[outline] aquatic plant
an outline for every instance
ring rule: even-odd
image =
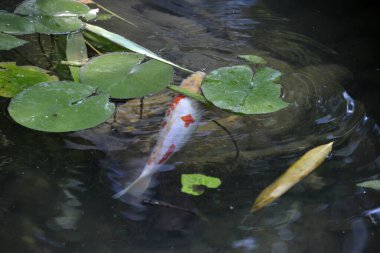
[[[65,46],[64,55],[55,54],[55,72],[68,67],[72,76],[58,81],[56,77],[48,75],[46,70],[31,66],[17,66],[13,63],[1,63],[0,68],[0,96],[12,97],[8,110],[11,116],[17,123],[36,130],[51,132],[68,132],[93,127],[107,120],[114,112],[115,107],[110,99],[122,100],[142,97],[154,94],[168,88],[177,93],[181,93],[205,103],[211,104],[222,109],[241,114],[258,114],[275,112],[287,106],[287,103],[280,99],[281,87],[278,82],[282,73],[268,67],[258,67],[254,73],[249,65],[225,67],[212,71],[206,77],[202,85],[202,95],[186,91],[172,84],[174,72],[173,67],[179,70],[191,73],[192,71],[163,58],[155,53],[124,37],[95,25],[87,23],[97,17],[98,9],[92,9],[86,4],[96,4],[92,1],[60,0],[56,1],[40,0],[27,0],[18,6],[13,13],[0,12],[0,50],[9,50],[23,45],[28,42],[18,38],[14,35],[33,34],[46,34],[55,36],[56,49]],[[267,64],[263,58],[253,55],[239,56],[254,65]],[[88,60],[87,46],[101,55]],[[106,53],[101,54],[100,50]]]

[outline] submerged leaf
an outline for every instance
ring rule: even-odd
[[[134,42],[127,39],[122,36],[119,35],[108,31],[100,27],[92,25],[87,23],[86,25],[86,29],[91,32],[101,36],[109,40],[134,52],[139,53],[145,55],[149,57],[173,66],[188,72],[192,72],[192,71],[182,67],[160,57],[156,54],[149,50],[139,45]]]
[[[164,89],[172,82],[173,76],[173,71],[172,67],[155,60],[151,60],[141,63],[144,58],[144,55],[133,53],[111,53],[94,58],[81,68],[80,75],[81,82],[90,83],[101,90],[110,94],[112,98],[116,98],[123,99],[141,97],[158,92]]]
[[[71,33],[67,38],[67,42],[66,53],[67,61],[72,62],[84,62],[88,59],[87,50],[87,49],[84,38],[82,34],[83,33]],[[69,66],[74,81],[79,82],[79,75],[80,67],[73,66]]]
[[[31,86],[38,84],[42,82],[53,81],[58,80],[57,77],[48,75],[46,70],[41,69],[37,67],[31,66],[18,66],[13,62],[2,62],[0,65],[0,96],[7,97],[13,97],[18,93]]]
[[[203,194],[204,190],[204,187],[211,188],[218,188],[221,184],[221,182],[219,178],[212,177],[200,174],[182,174],[181,177],[182,188],[181,191],[185,193],[197,196]]]
[[[8,109],[10,115],[15,121],[24,126],[36,130],[50,132],[60,132],[75,131],[93,127],[107,120],[113,113],[115,108],[114,104],[109,102],[109,95],[97,93],[96,88],[85,84],[63,81],[61,82],[52,82],[42,83],[31,87],[18,94],[12,99]]]
[[[331,151],[332,149],[333,142],[323,145],[317,147],[309,151],[305,154],[293,164],[277,179],[270,185],[263,190],[259,195],[253,205],[251,212],[256,211],[264,207],[272,202],[281,196],[286,192],[292,187],[312,172],[324,161]]]
[[[1,33],[0,34],[0,50],[9,50],[23,45],[28,42],[27,41],[19,39],[14,36]]]
[[[256,55],[238,55],[238,57],[245,60],[255,64],[267,64],[267,61],[261,57]]]
[[[254,76],[252,70],[248,66],[240,65],[241,66],[224,67],[213,71],[207,75],[202,85],[202,91],[206,98],[217,107],[239,113],[250,114],[259,114],[275,112],[286,107],[288,104],[280,99],[281,90],[281,86],[275,82],[279,80],[281,73],[278,71],[267,67],[258,69]]]
[[[34,33],[34,28],[33,24],[29,18],[23,17],[10,13],[4,11],[0,11],[0,32],[2,32],[12,34],[29,34]]]
[[[380,190],[380,180],[369,180],[371,181],[367,181],[360,183],[358,183],[357,186],[360,187],[368,188],[376,190]]]

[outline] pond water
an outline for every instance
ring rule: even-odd
[[[263,56],[272,67],[282,71],[283,99],[291,104],[285,109],[269,115],[249,116],[238,116],[212,108],[205,108],[201,125],[187,145],[170,159],[168,166],[171,170],[161,172],[143,203],[132,203],[126,199],[116,200],[111,197],[124,183],[132,180],[140,172],[150,153],[165,111],[173,95],[167,91],[145,99],[140,120],[140,99],[120,106],[114,120],[95,128],[74,133],[60,134],[43,133],[27,129],[13,122],[5,111],[9,100],[0,98],[0,252],[85,252],[98,253],[141,252],[270,252],[274,253],[323,252],[377,252],[380,246],[380,191],[358,187],[357,183],[380,178],[379,131],[376,107],[378,94],[366,88],[362,93],[372,95],[367,99],[353,83],[357,80],[365,80],[363,87],[377,81],[376,63],[369,57],[364,59],[353,52],[367,68],[357,66],[345,55],[349,50],[352,35],[346,44],[336,35],[348,29],[328,31],[332,38],[323,33],[323,27],[346,16],[338,11],[324,17],[324,6],[300,4],[296,1],[223,0],[149,1],[101,0],[97,1],[138,25],[134,27],[117,19],[101,22],[99,25],[134,40],[164,57],[190,69],[208,72],[218,67],[243,63],[235,57],[240,54],[257,54]],[[335,140],[332,156],[315,172],[274,203],[256,214],[249,215],[249,210],[256,196],[309,148]],[[207,189],[203,195],[195,197],[180,193],[180,174],[197,172],[221,178],[223,184],[217,189]],[[20,64],[28,64],[27,59],[47,68],[46,60],[39,51],[37,42],[17,50],[0,54],[1,61],[15,60]],[[236,160],[236,148],[229,135],[211,120],[216,120],[230,131],[239,148],[239,155]],[[373,45],[369,43],[363,52],[367,53]],[[317,32],[308,30],[315,23]],[[10,9],[14,2],[2,5]],[[352,98],[353,93],[362,103]],[[186,76],[179,73],[178,80]],[[366,108],[370,108],[370,115],[366,114]]]

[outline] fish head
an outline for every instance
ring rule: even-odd
[[[198,71],[197,71],[182,81],[182,82],[180,86],[192,92],[198,93],[202,93],[201,92],[200,88],[203,80],[206,74],[204,72]]]

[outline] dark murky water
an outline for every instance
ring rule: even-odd
[[[235,55],[253,53],[264,56],[271,66],[283,72],[284,99],[291,104],[288,108],[270,115],[240,117],[217,110],[206,110],[202,124],[190,142],[169,161],[177,169],[160,173],[149,197],[161,201],[162,205],[147,203],[135,206],[111,198],[121,181],[132,179],[143,166],[152,147],[166,107],[172,96],[168,93],[145,99],[143,120],[139,119],[139,101],[132,101],[121,107],[115,125],[105,124],[94,129],[68,134],[48,134],[29,130],[13,123],[6,113],[7,100],[0,98],[0,252],[89,252],[93,253],[144,252],[337,252],[377,252],[379,248],[380,195],[378,191],[356,187],[357,183],[380,178],[379,136],[380,131],[373,118],[366,116],[366,108],[372,108],[370,115],[376,116],[377,92],[367,99],[362,95],[371,93],[371,82],[377,82],[376,61],[355,57],[367,63],[366,67],[350,62],[346,55],[352,35],[348,35],[348,45],[323,33],[323,25],[330,25],[329,20],[350,20],[343,12],[324,12],[324,5],[297,5],[297,1],[219,1],[190,0],[184,1],[132,1],[109,0],[99,2],[139,25],[137,29],[116,19],[99,24],[138,42],[177,63],[191,69],[209,71],[219,67],[241,63]],[[248,215],[251,204],[259,192],[279,175],[307,149],[331,140],[335,141],[333,155],[313,174],[272,205],[255,215]],[[180,192],[180,174],[200,172],[221,178],[224,184],[217,190],[207,190],[203,196],[191,197]],[[235,148],[228,135],[213,123],[211,119],[216,119],[230,130],[239,147],[241,156],[234,162]],[[21,54],[44,66],[45,61],[36,50],[20,49]],[[26,63],[24,58],[14,53],[5,53],[0,56],[2,61],[15,59],[20,63]],[[352,83],[363,80],[363,93]],[[320,24],[317,32],[310,32],[306,27]],[[350,93],[363,100],[364,106],[351,98]],[[345,29],[337,29],[328,34],[342,34]],[[167,207],[166,202],[181,208]],[[334,47],[334,43],[348,48]],[[302,25],[302,16],[308,22]]]

